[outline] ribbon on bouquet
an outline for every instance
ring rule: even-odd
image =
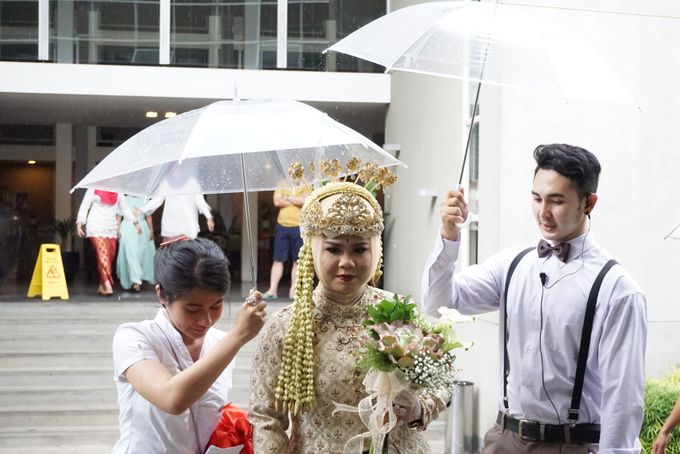
[[[346,443],[343,450],[345,454],[363,452],[363,439],[368,437],[372,439],[372,452],[379,454],[382,452],[386,436],[395,426],[397,422],[397,417],[393,409],[393,403],[398,394],[409,388],[410,382],[402,372],[396,369],[390,372],[385,372],[374,369],[370,369],[363,381],[363,385],[369,395],[361,400],[357,407],[333,402],[335,406],[333,414],[340,411],[358,413],[368,431],[350,438]]]

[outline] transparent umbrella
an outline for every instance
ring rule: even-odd
[[[306,166],[310,163],[336,159],[345,165],[352,157],[382,167],[403,164],[365,137],[310,106],[296,101],[250,100],[246,101],[220,101],[157,123],[139,132],[117,148],[104,159],[73,188],[95,188],[142,196],[169,196],[173,195],[263,191],[296,186],[287,169],[293,163],[298,162]],[[255,283],[256,277],[250,229],[247,230],[251,256],[251,272]],[[248,197],[244,197],[246,225],[250,225]]]
[[[339,159],[343,163],[354,157],[366,162],[371,161],[379,167],[403,164],[362,135],[334,120],[324,113],[308,105],[294,101],[249,100],[245,101],[220,101],[157,123],[143,130],[120,145],[79,182],[74,189],[91,187],[143,196],[220,193],[269,190],[294,185],[287,171],[292,162],[310,163],[315,160]]]
[[[472,125],[476,112],[481,83],[529,89],[560,97],[626,104],[635,106],[635,102],[614,73],[597,53],[573,34],[541,17],[530,14],[522,7],[485,2],[448,1],[425,3],[401,9],[379,18],[359,29],[326,50],[344,53],[382,65],[389,71],[397,70],[456,78],[478,82]],[[459,184],[464,173],[461,169]]]

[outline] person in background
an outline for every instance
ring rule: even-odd
[[[214,222],[210,207],[201,194],[190,194],[186,195],[177,195],[162,197],[155,197],[151,199],[134,212],[138,215],[152,215],[160,206],[164,204],[163,214],[161,221],[161,235],[164,242],[168,241],[181,236],[186,236],[191,239],[195,239],[200,231],[198,219],[199,214],[203,214],[206,219],[208,229],[211,233],[214,229]]]
[[[156,294],[161,307],[153,320],[122,324],[113,337],[113,355],[114,375],[118,396],[120,436],[113,449],[112,454],[134,453],[155,454],[203,454],[220,418],[222,407],[229,402],[234,358],[241,348],[256,336],[264,324],[266,304],[258,292],[252,293],[237,312],[232,331],[226,334],[213,326],[221,317],[230,282],[228,262],[220,248],[212,241],[202,238],[192,240],[182,237],[158,247],[154,260],[154,273],[157,281]]]
[[[127,290],[131,289],[136,292],[140,292],[143,281],[154,284],[153,265],[153,259],[155,251],[153,223],[151,216],[140,215],[133,219],[127,219],[119,211],[118,215],[119,227],[119,249],[116,264],[116,273],[122,287]],[[143,206],[145,199],[125,194],[124,198],[130,208],[134,210]],[[132,222],[137,220],[137,226]]]
[[[450,190],[441,206],[441,226],[423,275],[423,305],[426,312],[434,315],[439,307],[453,307],[465,315],[500,310],[500,340],[499,409],[496,425],[486,433],[484,453],[556,453],[581,452],[632,453],[640,451],[639,434],[643,416],[645,347],[647,330],[645,294],[623,268],[610,261],[610,257],[595,241],[590,231],[590,216],[598,200],[597,189],[601,167],[595,155],[582,148],[564,144],[539,145],[534,152],[536,164],[531,192],[533,213],[542,237],[537,248],[504,251],[457,273],[456,266],[461,239],[460,225],[468,216],[468,206],[462,190]],[[577,364],[584,364],[583,375],[577,380]],[[593,307],[593,318],[585,316],[587,307]],[[603,276],[598,290],[597,276]],[[594,297],[589,305],[591,290]]]
[[[664,423],[652,446],[652,454],[664,454],[668,441],[669,436],[678,425],[680,425],[680,398],[678,398],[671,412]]]
[[[296,283],[298,254],[302,244],[299,225],[300,221],[300,210],[309,192],[305,185],[293,191],[287,190],[275,190],[273,197],[273,203],[279,210],[275,230],[273,260],[270,275],[270,282],[269,289],[264,293],[264,298],[268,300],[277,299],[279,283],[283,275],[285,262],[291,262],[291,283],[289,297],[293,299],[293,293]]]
[[[99,283],[97,294],[103,296],[109,296],[113,294],[113,263],[116,256],[118,225],[117,212],[121,212],[126,219],[133,219],[132,223],[137,231],[141,231],[139,223],[135,218],[124,198],[118,193],[89,188],[86,192],[79,209],[76,223],[77,233],[81,238],[86,237],[90,240],[96,254],[99,277]]]

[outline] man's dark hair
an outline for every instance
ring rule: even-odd
[[[601,169],[600,163],[594,154],[585,149],[579,147],[566,144],[549,144],[545,145],[539,145],[534,151],[534,158],[537,164],[534,175],[541,169],[546,170],[553,170],[570,179],[575,186],[580,197],[587,197],[591,194],[597,192],[599,176]]]
[[[157,250],[154,259],[154,268],[155,278],[160,287],[160,296],[165,302],[170,303],[185,296],[193,290],[199,288],[205,289],[223,295],[228,293],[230,285],[230,275],[228,269],[228,262],[222,250],[211,240],[204,238],[199,238],[192,240],[180,240],[161,247]]]

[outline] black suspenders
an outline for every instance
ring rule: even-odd
[[[571,403],[568,418],[570,423],[575,424],[578,419],[584,379],[596,306],[598,295],[603,279],[607,273],[617,262],[612,259],[605,264],[595,279],[588,298],[582,331]],[[524,256],[535,248],[531,247],[520,252],[512,261],[507,273],[501,309],[503,316],[504,356],[503,379],[503,401],[506,411],[508,410],[507,383],[509,372],[509,359],[507,347],[508,338],[507,325],[507,297],[510,281],[515,269]]]
[[[509,372],[509,359],[507,347],[508,338],[507,325],[507,297],[510,281],[516,267],[524,256],[535,248],[533,247],[529,247],[519,253],[512,261],[507,274],[505,283],[505,287],[501,309],[503,316],[503,335],[504,349],[503,388],[503,401],[506,411],[509,409],[507,393],[507,384]]]

